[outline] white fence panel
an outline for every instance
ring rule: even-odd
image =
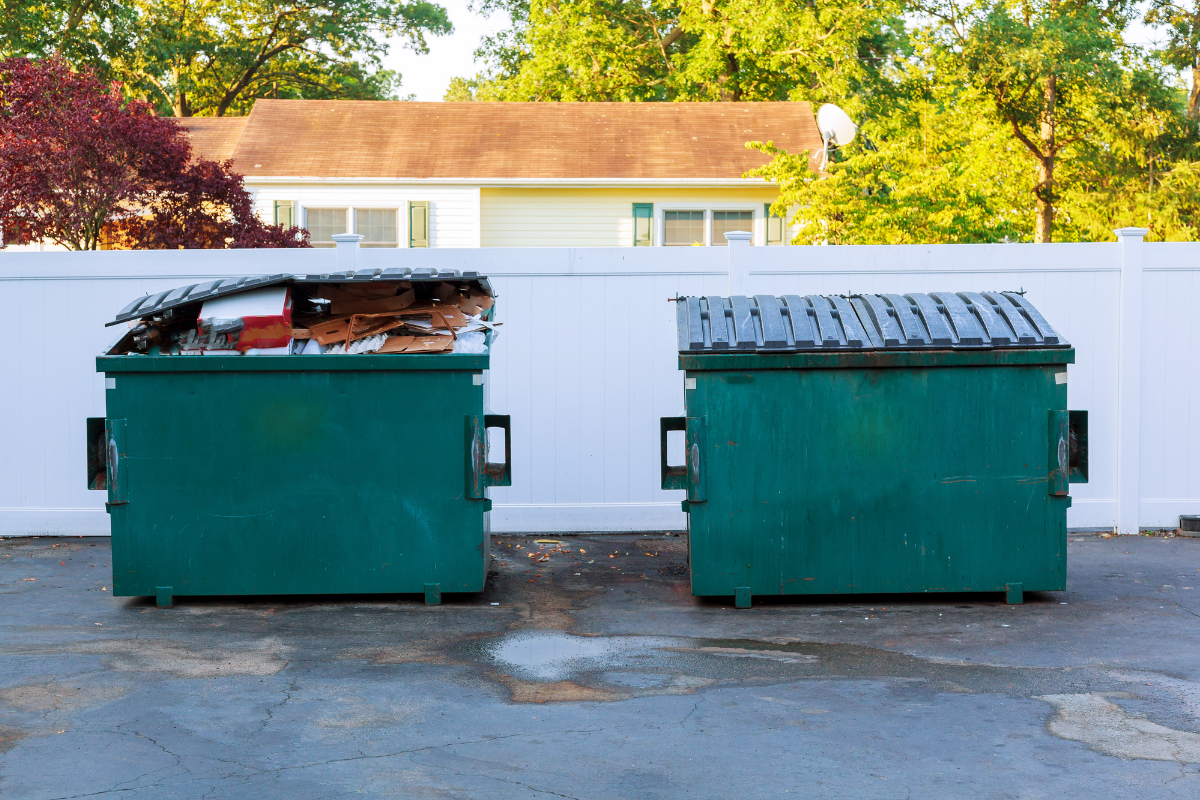
[[[7,378],[0,405],[9,423],[0,437],[0,535],[107,533],[102,494],[85,489],[84,419],[104,414],[103,380],[94,370],[94,358],[116,335],[102,325],[135,296],[192,280],[261,273],[321,273],[350,268],[431,267],[488,273],[501,296],[496,310],[504,326],[493,353],[488,385],[490,408],[513,416],[514,486],[493,490],[496,531],[659,530],[683,528],[678,492],[662,492],[659,485],[658,418],[683,412],[683,389],[677,361],[674,295],[727,294],[731,282],[754,294],[1020,289],[1075,346],[1077,363],[1069,368],[1069,407],[1090,411],[1091,483],[1072,487],[1071,527],[1117,526],[1123,501],[1143,527],[1174,526],[1180,513],[1200,513],[1200,316],[1190,311],[1200,287],[1200,244],[1142,244],[1138,235],[1116,244],[910,246],[902,247],[447,249],[407,250],[203,251],[0,254],[0,367]],[[1137,287],[1130,275],[1143,278],[1136,358],[1122,357],[1122,297]],[[1137,415],[1121,414],[1121,376],[1133,375]]]

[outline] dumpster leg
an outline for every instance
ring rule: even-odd
[[[1010,583],[1006,584],[1006,603],[1011,604],[1023,604],[1023,584],[1019,582],[1017,583]]]
[[[156,605],[160,608],[170,608],[174,606],[173,587],[165,586],[167,587],[156,587]]]
[[[424,584],[425,602],[428,605],[441,605],[441,592],[439,583],[428,583]]]
[[[735,606],[738,608],[750,608],[752,604],[751,588],[747,586],[735,587]]]

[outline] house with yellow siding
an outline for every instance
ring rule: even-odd
[[[767,162],[763,153],[745,147],[748,140],[770,141],[792,153],[808,150],[814,165],[822,143],[810,105],[802,102],[740,103],[439,103],[282,100],[261,100],[245,118],[181,118],[198,156],[233,161],[264,220],[308,228],[314,246],[333,246],[332,235],[347,232],[362,234],[367,247],[723,246],[725,231],[751,230],[756,246],[786,245],[790,239],[786,221],[769,214],[778,188],[745,173]]]

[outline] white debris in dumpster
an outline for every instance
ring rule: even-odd
[[[351,342],[348,347],[344,344],[335,345],[325,352],[329,354],[351,354],[370,353],[378,351],[384,344],[388,337],[384,334],[380,334]]]
[[[453,352],[457,353],[476,354],[482,354],[487,352],[487,347],[484,333],[477,331],[470,331],[459,335],[453,346]]]

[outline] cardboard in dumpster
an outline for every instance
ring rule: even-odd
[[[385,270],[365,278],[359,273],[313,276],[257,276],[219,280],[177,288],[136,299],[118,315],[117,321],[125,320],[132,328],[107,354],[188,355],[213,354],[261,356],[387,353],[435,354],[440,353],[486,354],[499,324],[491,321],[494,304],[488,279],[469,272],[465,275],[429,270]],[[383,280],[382,272],[403,273]]]
[[[403,310],[416,302],[415,292],[411,289],[398,295],[381,297],[369,299],[331,300],[331,313],[335,315],[350,314],[362,314]]]

